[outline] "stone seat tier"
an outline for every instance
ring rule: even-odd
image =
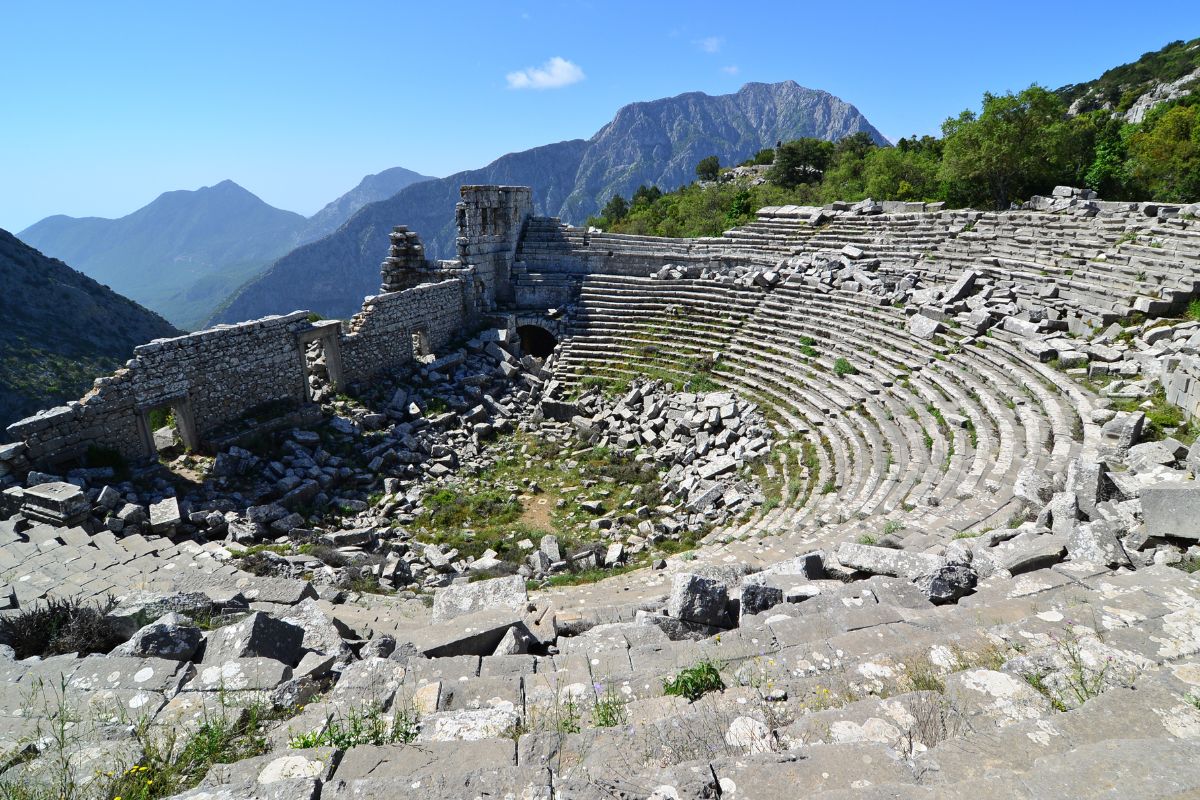
[[[894,345],[902,317],[848,292],[833,298],[815,293],[806,296],[790,285],[768,295],[728,343],[725,357],[712,377],[717,383],[741,389],[764,404],[785,410],[805,434],[814,432],[834,471],[834,497],[819,496],[808,511],[816,514],[836,503],[845,511],[870,513],[914,506],[921,497],[940,507],[953,498],[973,498],[981,487],[1011,486],[1015,478],[1014,462],[1038,453],[1054,427],[1040,405],[1026,406],[1022,384],[1004,380],[989,358],[976,359],[913,339],[904,349]],[[711,329],[693,321],[657,320],[663,331],[657,335],[645,322],[630,322],[668,306],[654,282],[627,278],[615,282],[589,280],[581,297],[581,313],[563,355],[563,363],[586,362],[586,373],[603,372],[615,357],[645,363],[668,373],[715,349]],[[945,520],[947,530],[961,530],[1011,507],[1003,491],[981,510]],[[927,408],[937,408],[940,414],[963,412],[975,428],[976,446],[971,448],[961,430],[956,438]],[[829,350],[813,360],[799,355],[795,346],[799,335],[831,336]],[[835,357],[844,354],[862,371],[833,384],[829,375]],[[605,294],[641,292],[635,315],[627,305]],[[1068,442],[1072,420],[1058,412],[1058,438]],[[1000,401],[991,396],[995,386],[1008,386],[1016,396]],[[1049,452],[1035,457],[1035,462],[1048,464],[1065,456]],[[903,473],[894,465],[896,442],[902,442]],[[797,520],[785,511],[773,514],[773,520]],[[746,530],[761,529],[766,520],[758,520]],[[911,389],[895,385],[902,374]],[[686,379],[687,369],[676,369],[672,373]],[[926,353],[914,361],[909,350]],[[932,449],[920,441],[928,433]],[[1018,429],[1026,432],[1020,441],[1014,435]]]

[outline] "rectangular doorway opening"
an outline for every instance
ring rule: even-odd
[[[411,342],[412,352],[414,360],[424,360],[432,354],[428,335],[425,329],[417,329],[411,332]]]
[[[313,340],[304,345],[305,381],[306,389],[309,399],[317,403],[321,403],[332,398],[335,392],[335,388],[330,371],[329,357],[325,347],[324,337],[320,337]]]
[[[198,450],[198,443],[195,439],[195,435],[190,406],[186,398],[180,398],[146,408],[142,412],[142,420],[148,455],[152,458],[174,458],[188,451]]]

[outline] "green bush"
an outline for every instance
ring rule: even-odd
[[[753,165],[768,165],[772,164],[775,158],[775,150],[772,148],[766,148],[761,150],[753,157],[752,162]]]
[[[701,180],[710,181],[718,180],[720,172],[720,165],[717,156],[712,155],[702,159],[697,165],[695,170],[697,175]]]
[[[841,357],[839,357],[834,364],[834,372],[838,377],[849,375],[857,374],[858,372],[857,368],[846,359]]]
[[[508,493],[497,490],[483,491],[467,497],[450,488],[443,488],[427,495],[424,500],[428,522],[432,526],[442,528],[458,527],[466,523],[481,522],[496,524],[513,521],[520,516],[521,508],[520,503],[511,499]]]
[[[362,711],[351,709],[345,719],[330,717],[323,728],[295,736],[289,740],[289,748],[296,749],[326,746],[343,750],[358,746],[368,745],[379,746],[391,744],[408,744],[415,741],[419,728],[416,712],[410,709],[399,709],[394,712],[392,720],[388,720],[377,707],[371,706]]]
[[[725,685],[720,675],[719,666],[712,661],[706,660],[681,671],[671,679],[664,679],[663,684],[664,694],[671,696],[680,696],[694,702],[705,694],[715,691],[721,691],[725,689]]]
[[[602,696],[598,697],[592,712],[592,722],[596,728],[610,728],[625,724],[628,718],[625,699],[610,687]]]
[[[135,726],[134,736],[142,750],[140,762],[106,778],[99,772],[92,788],[100,787],[99,792],[77,795],[115,798],[113,800],[156,800],[183,792],[197,785],[215,764],[227,764],[268,753],[269,746],[263,730],[271,715],[265,706],[255,704],[247,708],[244,714],[221,714],[205,718],[194,735],[185,742],[179,742],[173,729],[159,735],[160,729],[145,725]]]

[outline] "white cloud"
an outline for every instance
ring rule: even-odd
[[[710,54],[714,54],[720,51],[724,41],[721,37],[712,36],[692,41],[701,51]]]
[[[585,74],[579,66],[568,60],[555,56],[539,67],[530,67],[505,75],[509,89],[550,89],[561,88],[584,80]]]
[[[727,74],[732,75],[736,75],[741,71],[737,65],[729,65],[721,68],[721,71]]]

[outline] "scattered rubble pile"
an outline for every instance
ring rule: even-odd
[[[436,591],[431,616],[383,634],[368,609],[301,595],[253,601],[240,592],[127,592],[105,616],[123,641],[110,652],[7,662],[0,727],[5,742],[32,742],[0,774],[1,785],[40,786],[67,779],[86,797],[110,797],[129,773],[144,781],[178,781],[160,754],[165,744],[201,736],[240,753],[232,764],[204,762],[196,789],[177,784],[180,798],[384,797],[419,783],[425,797],[454,798],[488,792],[502,796],[635,797],[775,796],[796,785],[809,786],[815,797],[838,797],[864,780],[886,792],[961,792],[989,772],[977,754],[983,742],[1006,763],[1000,780],[1006,796],[1041,797],[1058,781],[1094,773],[1097,754],[1121,760],[1121,770],[1174,791],[1200,786],[1193,741],[1199,720],[1194,654],[1200,650],[1200,579],[1160,565],[1115,573],[1080,552],[1065,563],[1029,565],[1018,584],[998,571],[977,578],[958,544],[941,557],[845,543],[830,556],[818,550],[775,564],[692,564],[672,575],[666,592],[570,610],[528,596],[520,576],[459,583]],[[60,737],[44,735],[68,709],[73,722]]]
[[[62,476],[30,471],[23,487],[11,486],[1,496],[7,513],[25,512],[31,519],[129,535],[168,535],[225,541],[233,552],[264,543],[308,543],[330,563],[311,555],[257,554],[257,572],[288,577],[306,576],[319,584],[347,585],[358,577],[358,560],[389,587],[419,585],[426,566],[421,557],[408,555],[404,526],[422,509],[423,483],[463,469],[478,470],[488,438],[513,430],[513,423],[533,401],[531,392],[542,385],[540,360],[521,356],[519,343],[500,330],[482,333],[462,349],[418,366],[392,383],[382,381],[361,393],[364,402],[331,399],[332,416],[316,430],[295,430],[275,435],[274,444],[255,452],[234,444],[210,461],[184,454],[175,464],[199,471],[207,468],[207,479],[198,487],[152,471],[133,480],[118,481],[114,467],[72,469]],[[410,571],[405,556],[416,562]]]
[[[639,459],[651,461],[665,473],[661,487],[664,500],[681,503],[687,517],[666,519],[663,524],[669,534],[679,530],[698,531],[708,526],[725,524],[764,500],[760,490],[740,476],[746,466],[764,458],[770,451],[772,432],[755,406],[726,391],[701,394],[668,392],[661,382],[637,381],[615,405],[596,390],[572,405],[543,400],[542,411],[550,416],[567,417],[581,439],[627,452],[639,451]]]
[[[528,578],[621,565],[657,544],[726,523],[762,503],[762,494],[743,468],[769,452],[769,431],[754,407],[727,393],[669,395],[661,385],[639,383],[615,406],[595,391],[574,404],[536,398],[562,393],[541,360],[522,354],[518,339],[492,329],[445,356],[430,359],[394,381],[359,388],[357,400],[330,397],[331,418],[317,429],[296,429],[276,435],[274,446],[258,453],[235,445],[217,454],[201,487],[177,486],[160,474],[143,480],[117,482],[113,467],[76,469],[63,476],[30,472],[27,488],[11,487],[3,495],[10,513],[22,510],[32,519],[108,530],[120,535],[166,535],[222,541],[229,552],[243,557],[242,566],[258,575],[306,579],[330,594],[344,589],[417,591],[447,584],[455,577],[516,568]],[[512,449],[492,440],[519,427],[544,441],[566,440],[568,434],[627,453],[641,452],[639,465],[663,473],[661,488],[630,508],[604,510],[601,499],[579,499],[589,518],[577,524],[596,541],[576,535],[573,550],[563,555],[553,534],[536,547],[525,537],[510,556],[491,549],[464,555],[456,547],[423,543],[413,525],[428,509],[428,496],[443,485],[460,485],[464,477],[484,473]],[[510,487],[513,500],[531,488],[520,481]],[[571,423],[545,419],[547,410]],[[200,460],[184,454],[178,464]],[[47,502],[69,510],[46,510]]]

